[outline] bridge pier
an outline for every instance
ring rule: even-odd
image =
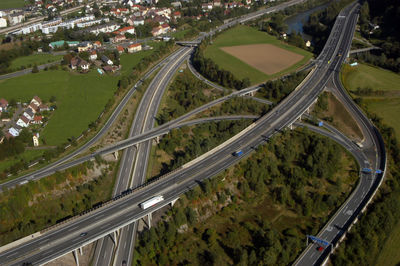
[[[179,198],[175,199],[170,202],[171,207],[173,207],[173,206]]]
[[[160,142],[160,136],[157,136],[155,139],[156,144],[159,144]]]
[[[118,151],[116,151],[113,153],[115,160],[118,160],[118,155],[119,157]]]
[[[147,216],[147,224],[149,230],[151,228],[152,214],[153,213],[149,213]]]
[[[80,255],[83,255],[83,248],[81,247],[79,247],[79,251]]]
[[[75,250],[77,249],[73,250],[73,255],[77,266],[79,266],[79,260],[77,250]]]

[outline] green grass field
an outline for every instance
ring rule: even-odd
[[[146,51],[143,51],[131,54],[129,54],[125,53],[120,56],[120,62],[123,67],[122,68],[120,73],[124,75],[127,74],[139,63],[141,59],[153,53],[154,50],[150,50]]]
[[[208,46],[205,51],[205,56],[212,59],[223,69],[231,71],[237,78],[242,79],[246,77],[250,78],[252,84],[260,83],[264,81],[293,71],[303,65],[311,59],[313,55],[305,50],[292,46],[286,44],[276,38],[275,37],[251,27],[241,25],[232,29],[225,31],[213,40],[213,44]],[[282,71],[272,75],[268,75],[252,67],[235,57],[226,53],[220,49],[221,47],[254,44],[260,44],[262,43],[266,43],[274,45],[284,49],[305,56],[302,60],[288,68]]]
[[[384,91],[384,95],[380,96],[375,96],[363,97],[369,111],[376,114],[383,119],[385,123],[394,128],[398,139],[400,139],[400,121],[397,116],[400,112],[400,75],[387,70],[362,64],[357,65],[359,66],[353,67],[345,66],[342,71],[342,80],[347,90],[354,91],[359,87],[364,88],[368,87],[374,90],[379,90]]]
[[[1,0],[0,3],[0,9],[16,8],[23,7],[25,3],[25,0]]]
[[[64,57],[60,55],[42,54],[33,54],[35,55],[23,56],[25,57],[20,57],[12,61],[10,68],[14,70],[20,70],[23,65],[25,69],[33,66],[35,64],[40,65],[60,60]]]
[[[391,233],[379,255],[376,262],[376,265],[380,265],[391,266],[399,265],[400,261],[400,254],[398,251],[399,246],[400,242],[400,223],[398,223],[395,228]]]
[[[29,162],[29,161],[39,157],[43,154],[44,150],[26,150],[25,152],[17,156],[1,161],[0,166],[0,172],[2,172],[11,166],[15,164],[21,160],[22,159],[27,162]]]
[[[66,141],[69,137],[73,136],[77,137],[87,128],[89,123],[96,120],[107,102],[112,97],[117,85],[117,77],[103,76],[99,75],[96,71],[92,71],[87,74],[82,74],[72,73],[61,70],[55,71],[42,71],[36,74],[30,74],[16,78],[5,80],[0,83],[0,90],[4,98],[25,102],[29,101],[33,96],[38,95],[43,101],[48,101],[51,96],[56,96],[58,109],[55,111],[41,135],[46,141],[47,145],[58,145]]]
[[[355,90],[359,87],[362,88],[369,87],[375,90],[386,90],[384,91],[400,90],[400,75],[390,71],[379,68],[361,64],[357,66],[353,67],[347,67],[343,77],[345,87],[350,90]]]

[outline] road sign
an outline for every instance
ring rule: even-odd
[[[320,121],[318,124],[319,127],[322,127],[324,125],[323,122],[324,121]]]
[[[330,244],[330,243],[324,240],[317,237],[311,235],[307,235],[307,237],[311,239],[314,242],[316,242],[320,244],[325,246],[329,246]]]
[[[372,169],[368,168],[362,168],[362,172],[367,173],[372,173]]]
[[[377,174],[382,174],[384,172],[382,170],[378,169],[374,172]]]

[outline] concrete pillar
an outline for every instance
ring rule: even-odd
[[[115,160],[118,160],[118,151],[115,151],[113,154],[115,158]]]
[[[156,144],[159,144],[160,142],[160,137],[158,136],[155,138]]]
[[[75,250],[77,249],[73,250],[73,255],[75,259],[76,265],[79,266],[79,260],[77,250]]]
[[[79,248],[80,255],[83,255],[83,249],[84,248],[80,247]]]
[[[173,206],[178,199],[179,198],[175,199],[170,202],[171,206],[172,208]]]
[[[148,227],[150,230],[151,227],[152,213],[150,213],[147,215],[148,223]]]
[[[289,126],[290,130],[293,130],[293,125],[292,122]]]

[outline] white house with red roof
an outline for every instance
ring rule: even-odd
[[[139,43],[135,43],[137,44],[133,44],[129,45],[127,49],[128,53],[132,53],[137,52],[142,50],[142,45]]]

